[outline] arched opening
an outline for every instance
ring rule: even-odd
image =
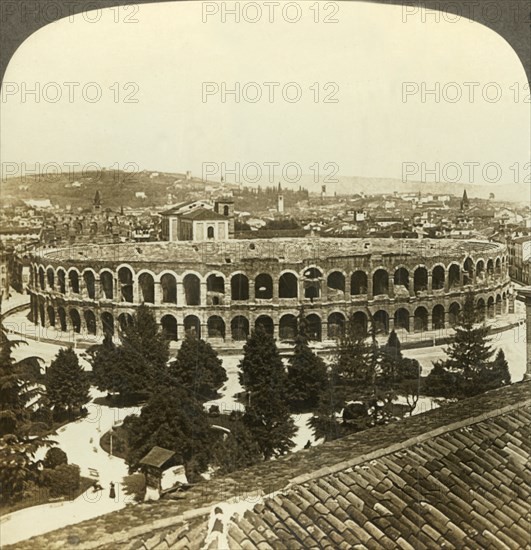
[[[367,294],[368,285],[368,281],[367,274],[362,271],[357,271],[352,274],[351,279],[351,295],[363,295]]]
[[[40,289],[44,291],[45,289],[46,291],[45,279],[45,275],[44,268],[41,266],[38,271],[38,277]]]
[[[502,314],[502,299],[500,295],[498,294],[496,297],[496,315],[498,316]]]
[[[476,306],[476,317],[478,322],[482,322],[485,321],[486,317],[486,304],[484,299],[480,297],[477,301]]]
[[[495,274],[499,276],[500,274],[501,276],[501,260],[498,256],[498,258],[496,258],[495,267]]]
[[[387,334],[389,331],[389,317],[388,313],[384,310],[378,310],[373,316],[374,329],[377,334]]]
[[[387,272],[383,269],[378,269],[373,275],[373,296],[382,295],[387,295],[389,291],[389,277]]]
[[[255,299],[272,299],[273,295],[273,281],[271,275],[264,273],[260,273],[255,279]]]
[[[71,309],[70,312],[70,316],[72,324],[73,331],[76,333],[80,333],[81,329],[81,320],[80,315],[77,309]]]
[[[474,268],[472,260],[470,257],[467,257],[463,265],[463,284],[465,285],[469,285],[473,283],[473,278]]]
[[[297,277],[292,273],[285,273],[280,276],[279,281],[279,298],[297,298],[298,294],[298,284]]]
[[[329,274],[327,278],[327,286],[328,298],[333,300],[334,299],[343,300],[346,286],[345,285],[345,277],[343,273],[339,271],[336,271]]]
[[[231,299],[237,301],[244,301],[249,299],[249,281],[247,276],[243,274],[235,274],[231,279]]]
[[[262,315],[258,317],[257,318],[255,322],[255,328],[262,327],[264,331],[272,336],[274,335],[274,323],[272,318],[266,315]]]
[[[45,307],[43,302],[40,302],[39,305],[39,310],[40,322],[41,326],[45,327],[46,326],[46,322]]]
[[[328,318],[328,339],[337,339],[341,338],[344,334],[345,330],[345,316],[339,312],[335,312],[330,314]]]
[[[404,308],[399,308],[401,309],[396,310],[394,316],[394,325],[395,329],[401,329],[405,330],[409,332],[410,328],[410,315],[408,310]]]
[[[225,282],[224,277],[216,274],[211,274],[207,279],[207,301],[208,305],[219,305],[223,304],[225,289]]]
[[[95,315],[92,310],[88,310],[84,312],[84,314],[85,324],[87,332],[90,335],[96,335],[97,328],[96,325],[96,319]]]
[[[231,324],[231,334],[232,340],[237,341],[244,341],[248,338],[249,332],[249,322],[247,318],[243,316],[237,316],[232,319]]]
[[[80,290],[79,281],[79,276],[78,272],[74,270],[70,270],[68,275],[69,277],[69,285],[70,291],[74,293],[79,294]]]
[[[83,273],[83,277],[84,283],[87,293],[89,299],[95,299],[95,276],[92,271],[88,270]]]
[[[149,273],[144,272],[139,276],[138,281],[141,293],[141,298],[142,302],[147,303],[154,304],[155,300],[154,281],[154,277]]]
[[[186,304],[190,306],[196,305],[200,305],[200,296],[201,292],[200,287],[200,280],[198,276],[194,274],[189,274],[184,277],[183,282]]]
[[[46,272],[47,278],[47,283],[49,288],[53,290],[55,287],[55,273],[53,269],[54,268],[49,267]]]
[[[459,322],[461,307],[459,303],[458,302],[454,302],[450,305],[449,310],[449,323],[452,327],[456,326]]]
[[[292,314],[285,314],[280,318],[279,323],[279,338],[284,341],[288,340],[294,340],[298,333],[298,324],[297,317]]]
[[[177,284],[175,276],[171,274],[167,273],[160,278],[162,291],[162,303],[170,303],[177,304]]]
[[[208,333],[208,338],[225,338],[225,323],[223,319],[219,316],[210,316],[207,321]]]
[[[312,301],[321,298],[321,285],[322,273],[318,268],[312,267],[305,270],[303,274],[304,297]]]
[[[489,277],[494,275],[494,261],[491,259],[487,260],[486,269],[487,274]]]
[[[223,208],[223,215],[225,216],[229,216],[229,206],[227,205],[226,204]]]
[[[107,271],[103,271],[100,275],[100,283],[102,294],[104,299],[113,300],[113,277],[111,273]]]
[[[418,267],[414,273],[414,293],[427,291],[428,287],[428,270],[424,267]]]
[[[172,341],[176,341],[178,337],[177,328],[177,322],[176,318],[172,315],[167,315],[161,316],[161,328],[167,339]]]
[[[453,289],[459,287],[460,285],[460,266],[456,264],[451,264],[449,268],[448,281],[449,285],[449,289]]]
[[[184,318],[184,326],[185,334],[194,336],[201,339],[201,326],[200,321],[198,317],[194,315],[189,315]]]
[[[426,308],[421,306],[416,309],[414,313],[414,332],[426,332],[428,329],[428,312]]]
[[[439,265],[433,268],[432,275],[432,290],[440,290],[444,289],[445,277],[445,271],[443,267]]]
[[[432,322],[434,330],[440,330],[445,328],[445,311],[443,305],[439,304],[433,307],[432,314]]]
[[[118,279],[121,292],[121,301],[128,302],[133,302],[133,275],[130,269],[126,267],[121,267],[118,272]]]
[[[124,312],[119,315],[118,318],[119,325],[122,332],[126,330],[129,326],[133,325],[134,321],[133,317],[130,313]]]
[[[476,278],[479,279],[483,280],[485,276],[485,264],[483,260],[479,260],[476,264]]]
[[[306,317],[307,328],[306,326],[308,340],[313,341],[322,341],[322,325],[321,320],[319,316],[315,314],[309,314]]]
[[[60,291],[62,295],[66,293],[66,274],[64,270],[65,269],[58,269],[57,272],[57,283],[59,287],[59,293]]]
[[[364,312],[358,311],[351,316],[351,322],[353,330],[357,333],[363,335],[367,335],[368,329],[368,317]]]
[[[207,238],[210,239],[214,239],[214,227],[210,226],[208,226],[207,229]]]
[[[61,331],[65,332],[67,330],[67,326],[66,313],[64,308],[63,307],[59,307],[57,312],[58,314],[60,327]]]
[[[102,326],[103,334],[106,335],[114,336],[114,320],[113,315],[109,312],[103,312],[101,315]]]
[[[394,272],[394,277],[395,293],[398,289],[397,290],[397,286],[401,286],[405,288],[405,289],[409,291],[409,272],[406,268],[402,267],[398,269]]]
[[[487,317],[490,318],[494,318],[495,314],[495,304],[494,297],[490,296],[487,301]]]
[[[56,323],[55,316],[55,311],[53,307],[54,306],[49,305],[47,308],[48,318],[49,324],[51,327],[55,327],[55,321]]]

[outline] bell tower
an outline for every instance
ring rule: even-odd
[[[234,200],[230,197],[223,197],[215,200],[214,207],[214,211],[219,214],[228,218],[229,224],[229,238],[234,238]]]

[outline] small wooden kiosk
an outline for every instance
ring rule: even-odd
[[[169,450],[158,446],[155,446],[140,460],[141,470],[146,479],[146,493],[145,500],[158,500],[160,496],[162,475],[165,465],[175,456],[175,452]]]

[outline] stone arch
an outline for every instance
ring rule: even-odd
[[[418,266],[414,272],[414,291],[415,293],[419,292],[423,292],[428,290],[428,269],[424,266]]]
[[[65,309],[62,306],[58,308],[57,312],[59,320],[59,324],[61,331],[65,332],[67,329],[67,322],[66,313]]]
[[[122,312],[118,317],[118,321],[120,329],[123,333],[127,328],[128,327],[134,324],[134,320],[132,315],[131,314],[127,312]]]
[[[177,304],[177,281],[176,276],[172,273],[165,273],[160,277],[160,281],[162,292],[162,303],[170,303]]]
[[[414,314],[414,332],[424,332],[428,331],[428,311],[424,306],[420,306],[415,309]]]
[[[266,315],[261,315],[255,319],[255,327],[258,328],[258,326],[262,326],[265,331],[269,334],[273,336],[274,334],[274,324],[273,320],[270,316]]]
[[[409,277],[409,270],[405,266],[401,266],[396,268],[394,274],[393,279],[395,287],[398,286],[402,286],[409,291],[410,282]]]
[[[41,265],[38,270],[38,276],[39,286],[42,291],[46,290],[45,271],[43,267]]]
[[[493,276],[494,274],[494,261],[491,257],[490,259],[488,259],[486,266],[486,271],[488,276]]]
[[[94,312],[91,310],[86,310],[84,313],[84,317],[86,329],[88,334],[91,335],[96,335],[97,329],[96,318]]]
[[[49,305],[47,308],[48,320],[49,324],[51,327],[55,327],[56,321],[55,315],[55,311],[52,305]]]
[[[223,304],[225,292],[225,279],[223,274],[213,273],[208,275],[206,279],[207,289],[207,301],[208,305],[219,305]]]
[[[89,299],[96,299],[95,280],[95,274],[92,270],[88,269],[83,271],[83,275],[82,273],[85,288]]]
[[[459,323],[461,311],[461,306],[458,302],[454,302],[450,305],[449,310],[449,323],[452,327],[457,325]]]
[[[322,270],[320,268],[313,266],[305,268],[302,272],[302,279],[303,283],[304,297],[311,300],[320,299],[322,290],[321,285],[323,274]]]
[[[196,274],[190,273],[184,277],[183,282],[184,291],[186,303],[189,306],[200,305],[201,299],[201,289],[200,278]]]
[[[354,329],[362,334],[367,334],[368,330],[368,317],[366,313],[362,311],[355,311],[351,316],[350,321]]]
[[[479,259],[476,263],[476,277],[479,279],[483,279],[485,275],[485,263],[483,259]]]
[[[160,322],[162,330],[168,340],[175,341],[178,339],[177,320],[173,315],[167,314],[162,316]]]
[[[460,275],[461,269],[459,265],[455,263],[451,263],[449,267],[448,274],[448,284],[449,290],[460,286]]]
[[[145,303],[154,304],[155,300],[155,283],[154,278],[152,274],[147,272],[142,272],[138,277],[138,284],[140,289],[141,295],[141,301]]]
[[[279,278],[279,298],[298,298],[298,280],[296,275],[290,272],[286,272],[281,274]]]
[[[501,261],[500,257],[497,257],[495,263],[495,274],[497,275],[501,275]]]
[[[410,315],[409,311],[405,308],[400,308],[395,311],[394,316],[394,325],[395,329],[403,329],[409,332],[410,330]]]
[[[81,318],[78,310],[74,308],[70,310],[70,317],[72,325],[72,328],[75,333],[80,333],[81,331]]]
[[[222,317],[215,315],[209,317],[207,322],[208,334],[208,338],[225,338],[225,323]]]
[[[445,270],[444,266],[440,265],[433,266],[432,275],[432,290],[443,290],[445,285]]]
[[[382,295],[387,295],[389,292],[389,275],[387,271],[383,268],[379,268],[374,272],[372,277],[373,281],[373,296]]]
[[[118,269],[118,282],[120,291],[120,295],[121,301],[125,302],[132,303],[134,298],[133,290],[134,280],[133,270],[128,266],[124,265]]]
[[[112,314],[108,311],[104,311],[101,315],[102,326],[103,334],[106,335],[114,336],[114,318]]]
[[[495,300],[493,296],[489,296],[487,300],[487,305],[486,303],[487,308],[486,313],[487,311],[487,317],[490,318],[494,318],[495,316]]]
[[[231,278],[231,300],[240,301],[245,301],[249,299],[249,280],[247,276],[243,273],[235,273]]]
[[[486,305],[485,300],[481,297],[477,300],[476,305],[477,319],[479,322],[483,322],[485,320],[486,316]]]
[[[51,266],[47,268],[46,273],[47,283],[49,287],[52,291],[55,287],[55,272],[54,270]]]
[[[215,236],[214,231],[214,227],[212,226],[208,226],[207,229],[207,238],[210,239],[214,239]]]
[[[500,294],[497,294],[496,297],[496,302],[495,311],[497,316],[501,315],[502,313],[502,298]]]
[[[469,285],[473,283],[474,269],[474,265],[471,257],[467,257],[464,262],[463,265],[463,284],[465,285]]]
[[[377,334],[382,333],[387,334],[389,331],[389,316],[386,310],[378,310],[373,316],[374,329]]]
[[[280,317],[279,324],[279,336],[280,340],[293,340],[297,336],[298,332],[298,321],[296,316],[292,314],[286,314]]]
[[[102,294],[104,299],[112,300],[114,297],[114,282],[113,275],[109,270],[105,270],[100,272],[100,283]]]
[[[231,334],[232,340],[237,341],[244,341],[248,339],[250,328],[248,319],[245,316],[239,315],[234,317],[231,321]]]
[[[352,273],[351,278],[351,295],[363,295],[367,294],[368,284],[368,280],[367,273],[363,271],[359,270]]]
[[[322,341],[322,325],[321,318],[316,313],[312,313],[306,316],[307,328],[306,326],[308,340],[313,341]]]
[[[438,304],[433,307],[432,314],[432,324],[434,330],[440,330],[445,328],[445,314],[444,305]]]
[[[327,323],[328,327],[328,333],[327,335],[329,339],[337,339],[341,338],[344,334],[345,330],[345,317],[343,313],[339,312],[332,312],[328,317]]]
[[[184,318],[184,326],[185,334],[189,334],[194,336],[201,339],[201,325],[200,321],[198,317],[194,315],[189,315]]]
[[[255,281],[255,299],[273,299],[273,280],[270,274],[265,273],[261,273],[256,276]]]
[[[68,273],[69,285],[70,291],[76,294],[80,294],[80,289],[79,272],[75,269],[71,268]]]
[[[334,296],[338,298],[343,298],[346,288],[345,274],[340,271],[334,271],[329,273],[327,279],[328,297]]]

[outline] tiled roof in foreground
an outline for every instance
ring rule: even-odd
[[[249,468],[226,477],[199,484],[176,500],[138,505],[20,543],[16,548],[94,548],[151,550],[174,549],[227,549],[364,548],[371,549],[476,548],[511,549],[531,547],[530,503],[531,473],[529,460],[531,448],[531,382],[523,382],[410,418]]]

